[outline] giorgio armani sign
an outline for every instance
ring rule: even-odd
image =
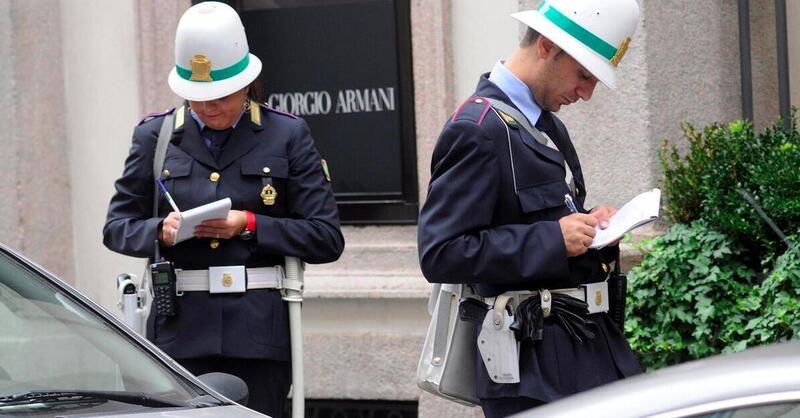
[[[327,91],[273,93],[268,96],[266,101],[273,108],[300,116],[310,116],[336,114],[344,114],[366,112],[396,111],[395,87],[387,87],[385,88],[361,89],[350,89],[340,90],[332,94]]]
[[[247,32],[251,51],[263,60],[262,79],[265,100],[271,107],[300,116],[308,122],[320,152],[329,164],[342,220],[346,223],[415,223],[417,214],[416,159],[413,112],[413,90],[411,76],[409,0],[241,0],[228,3],[238,8]]]

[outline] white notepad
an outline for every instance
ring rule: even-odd
[[[605,229],[596,228],[596,234],[589,248],[599,249],[604,247],[620,238],[629,231],[654,221],[659,217],[661,191],[657,188],[641,194],[635,197],[628,202],[613,216],[609,220],[609,226]]]
[[[226,219],[231,207],[231,198],[225,198],[220,200],[213,202],[181,212],[182,217],[177,236],[177,243],[193,238],[194,228],[204,221],[214,219]]]

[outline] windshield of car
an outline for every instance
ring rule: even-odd
[[[0,253],[0,399],[36,392],[106,392],[135,393],[140,397],[164,400],[161,404],[184,405],[193,399],[206,393],[159,361],[133,340],[104,319],[42,277],[36,271],[5,254]]]

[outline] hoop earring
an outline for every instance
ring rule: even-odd
[[[250,101],[247,97],[244,102],[244,110],[245,112],[249,112],[251,108]]]

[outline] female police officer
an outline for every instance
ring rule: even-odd
[[[148,321],[148,338],[196,375],[217,370],[244,378],[250,390],[250,407],[273,416],[280,416],[291,382],[287,308],[276,288],[284,256],[295,256],[312,263],[332,262],[339,257],[344,247],[337,211],[324,162],[319,157],[305,122],[293,116],[280,113],[249,99],[248,94],[261,69],[261,61],[249,52],[245,31],[234,9],[218,2],[203,2],[188,9],[179,22],[176,35],[176,65],[168,77],[171,90],[188,101],[171,112],[175,116],[161,174],[152,172],[156,145],[165,114],[145,119],[134,131],[132,147],[109,207],[103,241],[108,248],[130,256],[154,258],[157,240],[161,255],[178,269],[174,316],[153,311]],[[232,203],[227,219],[207,220],[194,230],[192,239],[176,242],[182,218],[161,193],[154,217],[154,192],[159,176],[178,208],[188,209],[229,197]]]

